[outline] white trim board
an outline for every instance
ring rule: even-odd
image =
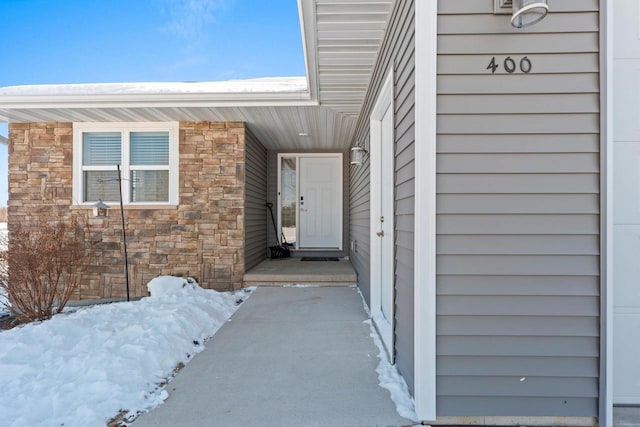
[[[415,1],[415,8],[415,126],[415,206],[414,289],[414,399],[416,413],[420,420],[434,421],[436,417],[436,176],[436,106],[437,42],[437,2]]]

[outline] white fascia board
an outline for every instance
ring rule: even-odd
[[[205,93],[197,94],[114,94],[92,95],[22,95],[0,96],[0,109],[37,109],[60,108],[126,108],[191,107],[211,108],[220,107],[287,106],[298,106],[317,105],[317,101],[311,99],[309,91],[290,93],[255,93],[209,94]]]
[[[298,0],[298,8],[305,64],[307,79],[307,86],[309,90],[310,99],[318,100],[319,89],[318,68],[318,62],[317,55],[318,55],[316,31],[316,0]]]

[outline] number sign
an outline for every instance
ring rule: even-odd
[[[501,63],[497,61],[495,56],[491,58],[491,59],[486,69],[491,71],[492,75],[502,66],[507,73],[511,74],[519,71],[520,72],[525,74],[529,73],[532,69],[532,63],[530,59],[526,56],[523,57],[518,61],[510,56],[507,56]]]

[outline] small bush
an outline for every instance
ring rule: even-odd
[[[38,227],[12,229],[9,235],[9,250],[0,252],[0,292],[6,295],[6,308],[21,322],[47,319],[63,310],[73,293],[78,290],[83,270],[90,263],[92,243],[88,239],[89,234],[85,219],[74,216],[66,221],[60,218],[40,220]]]

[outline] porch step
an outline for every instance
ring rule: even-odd
[[[244,275],[244,286],[277,286],[300,285],[329,286],[349,286],[357,283],[357,275],[349,260],[343,259],[336,261],[303,261],[299,258],[269,259],[263,261]]]

